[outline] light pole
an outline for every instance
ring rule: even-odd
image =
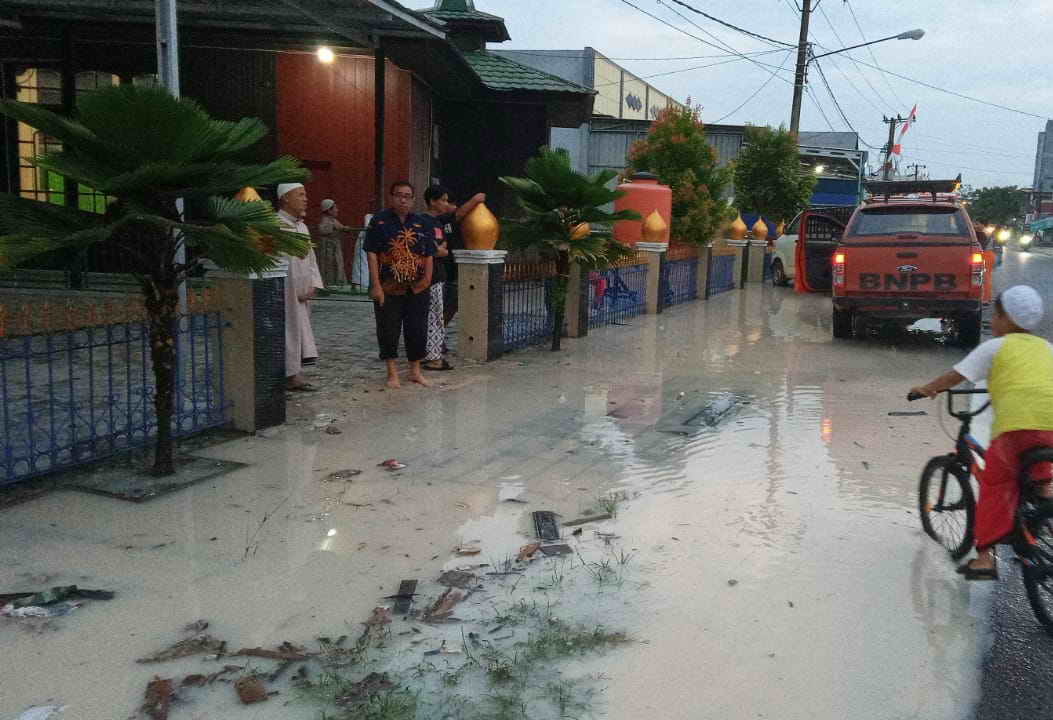
[[[891,40],[920,40],[926,32],[921,29],[915,29],[898,34],[816,55],[809,53],[808,30],[809,18],[811,11],[811,0],[804,0],[802,4],[802,16],[801,31],[798,49],[798,56],[794,87],[794,94],[791,112],[790,131],[795,134],[799,133],[800,116],[804,90],[807,80],[807,65],[813,60]]]

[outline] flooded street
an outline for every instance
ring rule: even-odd
[[[594,716],[628,719],[963,718],[976,700],[992,588],[959,581],[947,556],[919,530],[915,491],[924,460],[949,448],[934,403],[906,406],[906,389],[943,371],[964,354],[924,332],[833,343],[828,298],[757,285],[567,341],[563,352],[521,351],[486,365],[461,364],[435,388],[378,393],[379,364],[338,392],[305,398],[278,435],[238,438],[195,454],[245,465],[239,470],[140,505],[62,490],[3,511],[0,535],[3,593],[65,585],[114,590],[118,595],[55,619],[0,618],[0,719],[13,718],[30,705],[65,704],[68,720],[111,720],[133,715],[151,678],[207,671],[201,656],[153,666],[134,662],[179,639],[179,628],[202,618],[230,649],[313,643],[318,636],[358,635],[375,605],[390,605],[402,579],[419,579],[417,608],[438,596],[438,574],[470,564],[497,567],[535,537],[531,511],[554,510],[567,520],[608,510],[616,517],[562,530],[582,566],[614,553],[632,554],[615,586],[581,580],[536,591],[536,575],[571,560],[535,559],[526,582],[506,593],[535,594],[577,620],[626,632],[631,642],[568,663],[567,673],[603,675]],[[171,718],[318,718],[321,710],[279,684],[280,696],[245,708],[228,686],[194,694],[171,709]],[[308,423],[318,412],[338,416],[341,434],[325,434]],[[358,317],[369,305],[329,303],[316,311]],[[408,467],[393,473],[376,466],[392,457]],[[504,598],[499,578],[488,582],[487,597]],[[453,553],[462,544],[481,548],[472,558]],[[396,638],[412,624],[399,617],[392,626]],[[928,415],[889,416],[904,409]]]

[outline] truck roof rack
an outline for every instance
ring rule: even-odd
[[[954,198],[938,198],[938,194],[949,194],[956,193],[962,183],[960,174],[957,179],[945,180],[867,181],[864,189],[872,196],[870,201],[874,202],[877,196],[883,196],[886,203],[893,196],[917,195],[926,194],[931,195],[932,202],[943,201],[950,201]]]

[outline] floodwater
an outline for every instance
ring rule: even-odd
[[[372,609],[409,577],[421,579],[423,594],[434,594],[438,573],[471,562],[497,564],[532,538],[531,510],[554,510],[567,519],[595,510],[598,496],[619,492],[618,515],[565,539],[586,553],[597,553],[593,530],[617,533],[621,549],[633,553],[632,583],[586,603],[599,619],[627,631],[638,642],[571,667],[605,676],[601,717],[628,719],[962,718],[975,698],[990,588],[960,582],[949,559],[919,531],[915,484],[926,458],[950,448],[935,402],[905,406],[906,389],[945,370],[963,354],[926,331],[833,343],[827,298],[756,286],[567,341],[563,352],[521,351],[489,365],[460,367],[439,387],[370,394],[332,435],[290,424],[276,436],[238,439],[199,453],[247,467],[141,505],[81,493],[57,492],[0,513],[0,593],[69,584],[114,590],[118,597],[48,621],[0,618],[0,720],[14,718],[29,705],[66,704],[65,719],[104,720],[133,716],[149,679],[203,671],[200,657],[154,666],[133,662],[178,639],[181,626],[202,618],[233,648],[305,643],[321,635],[356,635]],[[265,703],[244,708],[226,686],[173,706],[170,718],[317,718],[320,710],[285,692]],[[312,412],[345,416],[338,394],[313,400]],[[467,559],[452,553],[461,544],[478,544],[481,554]],[[324,479],[341,469],[362,469],[351,481]],[[390,457],[408,465],[395,474],[376,467]],[[572,590],[557,601],[582,613]],[[926,416],[889,416],[889,411],[920,409]]]

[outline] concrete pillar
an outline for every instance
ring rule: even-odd
[[[231,414],[234,427],[245,432],[251,432],[285,423],[286,416],[285,385],[285,306],[284,287],[286,271],[280,270],[246,275],[211,270],[209,277],[215,280],[217,300],[222,314],[222,349],[224,398],[232,407]]]
[[[748,259],[748,274],[747,281],[751,283],[759,283],[763,282],[764,261],[767,250],[767,242],[750,241]]]
[[[458,269],[458,320],[459,326],[458,353],[465,358],[484,362],[495,359],[504,351],[503,334],[503,295],[502,290],[505,259],[508,251],[490,250],[453,250]]]
[[[647,290],[645,306],[645,312],[649,314],[656,314],[661,312],[662,306],[660,294],[661,276],[661,265],[668,248],[668,243],[639,242],[636,246],[637,250],[646,253],[648,261],[647,268]]]
[[[727,245],[735,250],[735,261],[733,273],[734,282],[736,287],[741,289],[744,285],[745,278],[744,273],[748,270],[746,264],[748,249],[748,241],[744,240],[740,241],[734,240],[729,240]]]
[[[697,298],[701,301],[709,298],[709,270],[712,260],[712,254],[713,246],[711,242],[709,244],[699,247],[696,284],[697,288]]]
[[[589,328],[588,318],[589,308],[589,300],[591,287],[588,281],[588,273],[578,263],[572,263],[569,272],[565,312],[566,324],[565,337],[578,338],[587,336]]]

